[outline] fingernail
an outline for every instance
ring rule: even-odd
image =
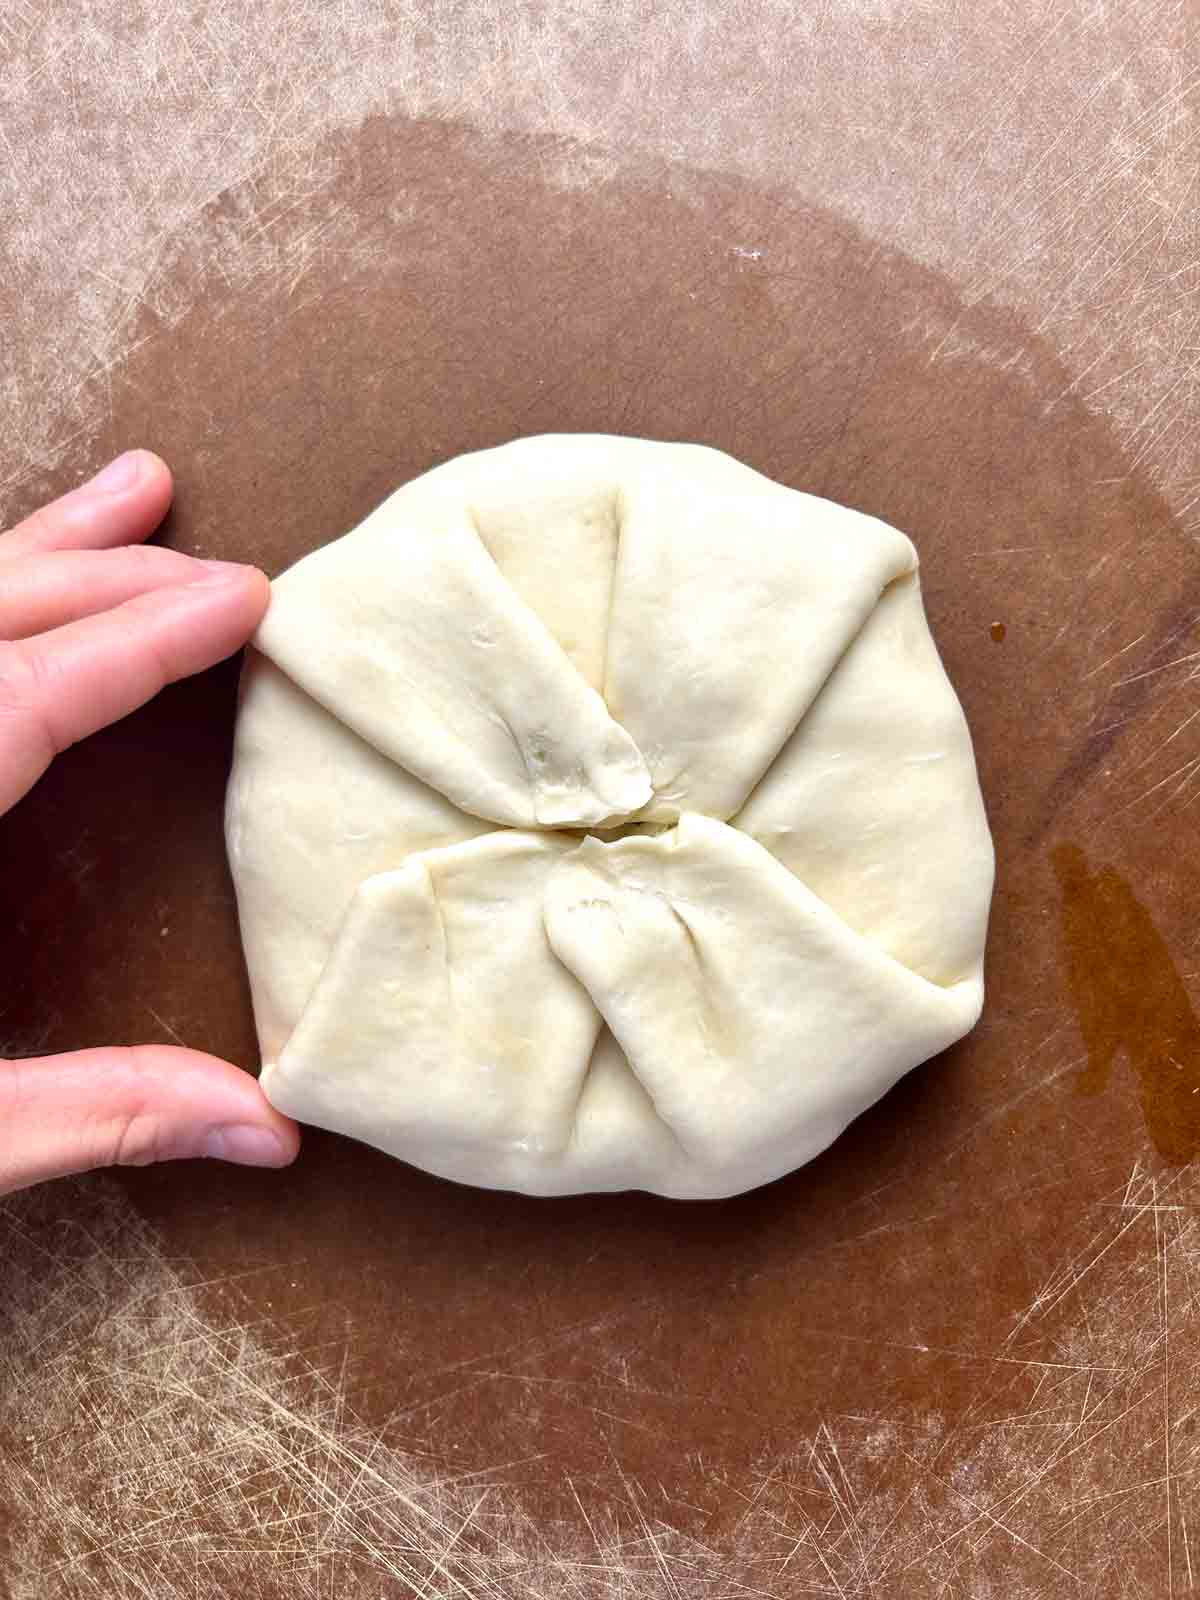
[[[191,580],[187,587],[194,588],[221,587],[243,582],[250,568],[243,564],[219,561],[197,561],[196,566],[201,569],[200,575]]]
[[[141,471],[140,451],[127,451],[116,458],[84,485],[87,489],[104,493],[118,493],[128,490],[137,482]]]
[[[281,1166],[285,1159],[285,1150],[276,1135],[265,1127],[254,1125],[235,1125],[214,1130],[207,1136],[202,1153],[207,1157],[252,1166]]]

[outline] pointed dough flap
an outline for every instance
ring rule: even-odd
[[[733,1193],[782,1174],[816,1155],[905,1071],[966,1033],[978,1016],[983,994],[979,977],[944,990],[914,975],[854,933],[759,845],[724,824],[689,814],[669,833],[605,846],[591,841],[563,860],[548,884],[546,920],[551,946],[589,992],[661,1118],[690,1158],[693,1193]]]
[[[837,665],[785,747],[732,825],[757,840],[850,926],[895,959],[936,984],[948,985],[976,970],[984,944],[993,873],[993,852],[965,718],[942,666],[925,620],[916,573],[893,583]]]
[[[263,1059],[276,1058],[317,982],[347,908],[363,879],[400,866],[410,854],[468,840],[491,826],[463,812],[381,753],[315,702],[269,659],[251,648],[244,667],[232,773],[226,796],[226,836],[231,868],[236,881],[246,957]]]
[[[541,910],[546,879],[573,839],[508,832],[413,856],[401,869],[367,879],[358,889],[317,986],[277,1064],[265,1071],[262,1086],[276,1107],[294,1116],[358,1137],[444,1176],[536,1190],[539,1167],[557,1168],[571,1135],[574,1113],[600,1024],[589,997],[548,948]]]
[[[647,760],[656,793],[644,815],[668,822],[688,810],[727,820],[737,812],[781,748],[890,581],[917,566],[908,538],[881,522],[747,474],[756,488],[731,494],[726,479],[699,473],[640,477],[629,496],[615,575],[605,694],[611,712],[631,734]]]
[[[389,501],[351,534],[313,553],[275,581],[270,608],[254,642],[312,696],[366,740],[469,813],[513,826],[590,826],[635,812],[650,797],[649,777],[636,746],[571,664],[557,642],[501,575],[465,510],[446,507],[440,521],[404,522]]]

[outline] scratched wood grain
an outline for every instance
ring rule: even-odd
[[[912,1076],[819,1161],[766,1191],[709,1206],[625,1196],[540,1202],[455,1188],[321,1133],[286,1176],[186,1166],[61,1183],[0,1206],[0,1596],[9,1597],[616,1597],[1185,1595],[1195,1589],[1200,1109],[1193,802],[1200,782],[1196,192],[1200,27],[1189,3],[714,5],[395,3],[18,4],[0,17],[0,522],[19,515],[126,443],[152,444],[176,466],[181,495],[164,537],[177,547],[280,566],[348,527],[400,480],[456,452],[547,428],[588,428],[700,439],[907,529],[922,550],[931,620],[971,719],[1001,862],[984,1022],[970,1040]],[[0,1042],[9,1053],[175,1035],[253,1065],[253,1043],[219,827],[235,673],[221,668],[70,754],[0,829],[5,896]]]

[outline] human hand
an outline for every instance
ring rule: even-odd
[[[123,454],[94,479],[0,535],[0,814],[17,803],[60,751],[146,702],[168,683],[202,670],[237,651],[260,622],[268,600],[267,578],[253,567],[199,561],[175,551],[140,545],[159,524],[172,498],[171,475],[163,462],[148,451]],[[250,1165],[283,1166],[297,1154],[298,1129],[269,1105],[253,1077],[226,1062],[193,1050],[157,1045],[97,1048],[56,1056],[0,1062],[0,1194],[51,1177],[107,1165],[136,1165],[182,1157],[210,1156]]]

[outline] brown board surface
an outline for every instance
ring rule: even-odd
[[[715,444],[779,479],[888,519],[918,543],[931,624],[970,720],[999,857],[984,1016],[973,1036],[910,1076],[810,1167],[755,1194],[708,1205],[629,1195],[540,1201],[455,1187],[319,1131],[282,1175],[187,1163],[56,1184],[0,1204],[0,1596],[574,1597],[1182,1595],[1193,1591],[1198,1443],[1200,1024],[1196,1017],[1197,555],[1195,134],[1187,126],[1200,52],[1187,6],[1124,21],[1097,7],[827,7],[801,24],[778,8],[666,7],[654,25],[591,7],[532,7],[506,32],[484,4],[397,10],[384,52],[377,7],[351,0],[315,84],[345,83],[343,111],[308,118],[290,77],[337,25],[307,7],[263,6],[281,30],[225,37],[216,5],[154,22],[139,6],[0,23],[0,128],[14,268],[0,285],[8,426],[0,431],[0,519],[10,522],[130,443],[162,452],[179,482],[165,543],[280,568],[348,528],[402,480],[457,453],[540,431],[599,430]],[[220,826],[237,673],[231,662],[70,752],[0,826],[0,1041],[9,1055],[141,1039],[182,1040],[254,1067],[255,1048]],[[107,260],[68,156],[116,175],[151,219],[138,151],[152,96],[194,138],[179,167],[202,175],[161,237],[145,232],[99,342],[88,275],[72,255],[40,256],[59,178],[88,263]],[[211,103],[237,60],[240,115],[286,126],[262,160],[221,168]],[[354,99],[355,39],[374,53],[371,86]],[[122,128],[111,84],[141,98]],[[707,43],[689,56],[688,12]]]

